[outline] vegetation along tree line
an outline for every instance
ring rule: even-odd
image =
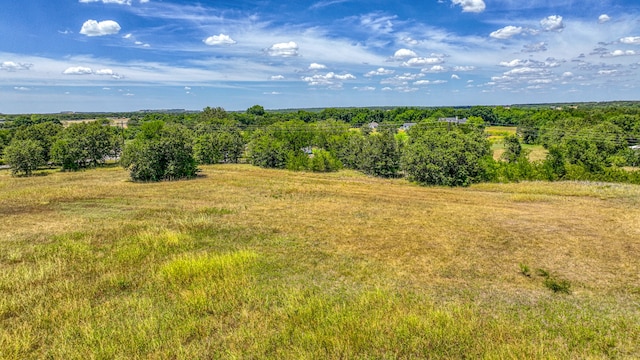
[[[112,159],[128,169],[133,181],[154,181],[193,178],[198,174],[198,164],[236,163],[243,161],[266,168],[327,172],[347,168],[361,171],[372,176],[391,178],[404,177],[423,185],[465,186],[479,182],[505,182],[527,180],[589,180],[640,183],[640,148],[640,102],[616,102],[502,107],[477,106],[464,108],[360,108],[266,111],[258,104],[242,112],[228,112],[221,108],[206,108],[200,112],[147,112],[107,114],[101,119],[63,126],[63,122],[84,117],[75,114],[0,116],[0,156],[15,175],[29,175],[42,166],[59,166],[65,171],[74,171],[104,165]],[[492,140],[484,129],[490,125],[509,125],[517,127],[517,132],[504,136],[500,143],[503,151],[499,158],[493,158]],[[544,148],[546,157],[535,161],[529,159],[528,150],[532,145]],[[127,128],[112,125],[106,116],[129,117]]]

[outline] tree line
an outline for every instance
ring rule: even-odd
[[[228,112],[221,108],[207,108],[197,113],[150,113],[131,117],[127,128],[113,127],[106,119],[63,126],[59,119],[33,116],[2,123],[0,129],[0,151],[15,174],[29,175],[41,166],[59,166],[67,172],[104,165],[108,160],[118,160],[135,181],[171,180],[196,177],[199,164],[234,163],[244,161],[260,167],[325,172],[346,168],[358,170],[370,175],[389,178],[404,177],[421,184],[463,186],[482,181],[558,180],[596,180],[640,183],[640,172],[624,169],[640,165],[640,151],[630,148],[640,140],[640,110],[635,106],[611,106],[603,108],[515,108],[497,107],[441,108],[347,109],[326,109],[319,111],[268,112],[258,104],[241,113]],[[505,152],[500,160],[493,160],[491,144],[483,130],[487,124],[516,123],[517,133],[504,139]],[[542,145],[548,152],[546,159],[534,162],[529,160],[522,143]],[[468,118],[464,125],[439,121],[444,117]],[[416,124],[406,131],[397,130],[400,123]]]

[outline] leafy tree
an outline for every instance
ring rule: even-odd
[[[325,150],[321,149],[313,149],[313,155],[308,161],[308,166],[309,170],[316,172],[331,172],[336,171],[342,168],[341,162],[334,157],[331,153]]]
[[[409,179],[418,183],[428,185],[467,186],[485,178],[485,171],[484,162],[490,160],[490,144],[480,131],[463,132],[457,128],[451,131],[441,127],[435,127],[428,124],[419,124],[409,131],[410,140],[402,157],[402,167],[407,174]]]
[[[44,122],[39,122],[26,126],[22,126],[15,131],[14,138],[20,140],[35,140],[40,144],[42,151],[41,157],[45,163],[49,162],[51,159],[50,150],[52,145],[59,134],[63,131],[63,127],[59,121],[48,121]]]
[[[62,165],[63,170],[77,170],[82,168],[99,166],[105,163],[106,159],[110,157],[114,158],[118,156],[121,150],[121,140],[117,129],[108,125],[108,123],[96,121],[94,122],[72,124],[61,132],[58,138],[53,144],[51,150],[51,158],[53,162]]]
[[[246,112],[248,115],[259,116],[264,116],[266,113],[264,107],[263,107],[259,105],[254,105],[246,110]]]
[[[400,166],[400,151],[392,130],[388,129],[383,131],[372,134],[366,137],[360,158],[359,167],[364,173],[375,176],[384,177],[396,177]]]
[[[38,141],[29,139],[25,140],[21,140],[15,139],[4,149],[6,162],[11,166],[11,170],[14,175],[22,174],[26,176],[30,176],[40,166],[44,164],[43,153],[42,147]]]
[[[505,150],[501,157],[504,160],[510,163],[517,161],[523,154],[523,150],[518,136],[514,134],[504,137],[504,146]]]
[[[288,150],[286,144],[282,141],[262,131],[257,131],[249,145],[249,160],[251,164],[266,168],[285,168],[287,163]]]
[[[131,178],[135,181],[149,181],[172,180],[194,178],[197,174],[198,170],[196,161],[193,155],[192,140],[192,134],[185,126],[178,124],[165,124],[161,122],[143,124],[141,133],[131,142],[125,146],[121,160],[121,165],[130,171]]]

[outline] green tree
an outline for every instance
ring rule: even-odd
[[[98,166],[104,164],[108,158],[114,158],[118,156],[121,150],[121,134],[118,133],[118,129],[104,122],[95,121],[93,122],[72,124],[60,133],[57,140],[53,144],[51,150],[51,161],[62,166],[63,170],[77,170],[82,168]]]
[[[11,167],[12,174],[17,175],[22,174],[26,176],[30,176],[40,166],[44,164],[43,153],[42,147],[38,141],[30,139],[24,140],[19,140],[15,139],[4,149],[5,153],[5,160]]]
[[[402,157],[402,167],[410,180],[427,185],[467,186],[474,182],[482,181],[485,177],[485,171],[484,162],[490,160],[490,144],[480,131],[463,132],[457,128],[451,131],[441,127],[420,124],[409,130],[410,139]]]
[[[520,140],[518,136],[514,134],[510,134],[504,138],[504,146],[505,150],[501,157],[501,158],[509,163],[515,162],[522,156],[523,152],[522,146]]]
[[[360,162],[358,168],[367,174],[382,177],[396,177],[400,166],[400,151],[392,129],[387,129],[367,136],[360,157]]]
[[[54,122],[52,121],[47,121],[45,122],[41,122],[26,126],[22,126],[15,131],[14,138],[20,140],[35,140],[40,144],[42,151],[41,157],[45,163],[49,162],[51,158],[50,150],[52,145],[63,130],[63,127],[59,121]]]
[[[257,131],[249,144],[249,160],[251,164],[266,168],[285,168],[287,163],[287,159],[289,151],[284,142],[262,131]]]
[[[161,122],[143,124],[141,133],[132,141],[125,146],[121,160],[121,165],[130,171],[131,179],[135,181],[152,181],[185,179],[194,178],[198,173],[197,163],[193,155],[192,140],[192,134],[185,126],[178,124],[165,124]]]

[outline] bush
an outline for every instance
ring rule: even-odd
[[[11,171],[13,175],[21,175],[30,176],[40,166],[44,164],[43,151],[42,147],[38,141],[34,140],[14,140],[4,149],[6,162],[11,166]]]
[[[129,170],[133,181],[149,181],[172,180],[194,178],[198,171],[197,164],[193,154],[191,134],[184,126],[176,124],[166,125],[163,122],[144,124],[141,133],[125,147],[121,161],[121,165]],[[150,128],[156,128],[155,133]]]

